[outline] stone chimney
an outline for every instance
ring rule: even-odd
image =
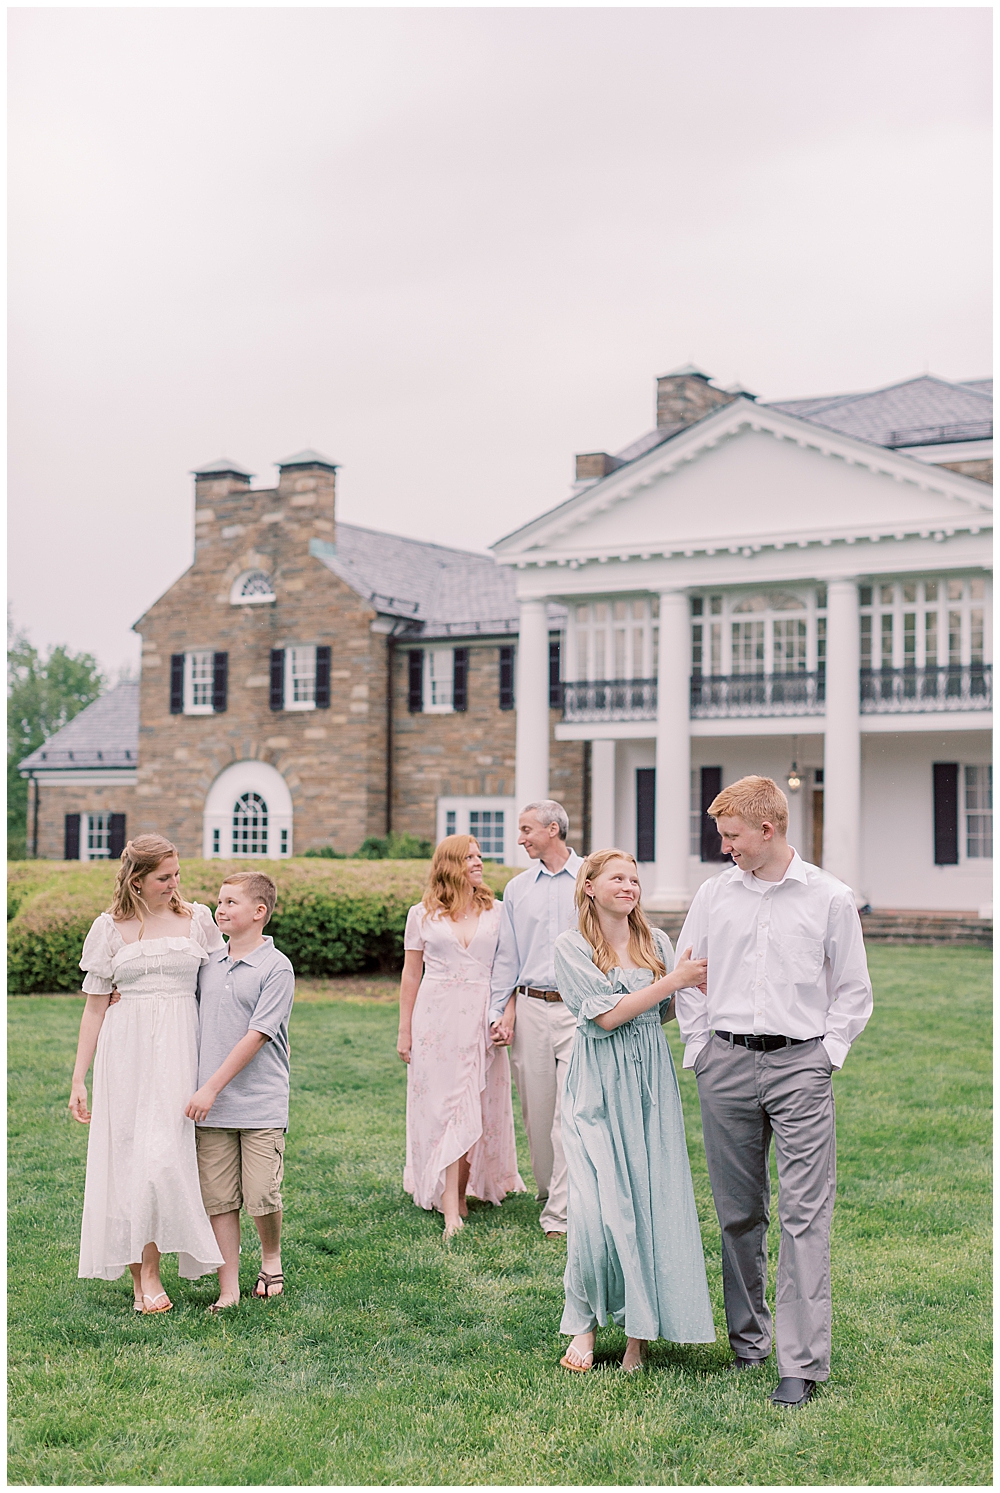
[[[335,482],[336,464],[318,452],[307,449],[279,462],[278,498],[296,511],[303,520],[312,520],[316,528],[332,536],[335,513]]]
[[[737,396],[713,385],[709,375],[691,365],[687,365],[657,379],[656,423],[658,428],[686,426],[692,424],[716,408],[731,402]]]
[[[221,458],[193,470],[195,481],[196,506],[210,506],[213,501],[223,500],[234,494],[247,495],[252,474],[228,458]]]
[[[616,457],[605,452],[594,452],[576,455],[576,481],[580,482],[603,478],[623,465],[623,461]]]

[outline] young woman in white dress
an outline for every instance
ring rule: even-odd
[[[81,961],[87,1002],[82,1018],[69,1107],[74,1119],[90,1125],[79,1272],[80,1278],[118,1279],[128,1267],[133,1278],[134,1310],[152,1315],[172,1309],[160,1277],[160,1254],[177,1251],[180,1276],[194,1278],[216,1270],[223,1261],[201,1199],[193,1123],[183,1111],[197,1085],[198,1038],[197,981],[200,965],[224,943],[207,906],[185,903],[179,895],[179,862],[175,846],[159,835],[143,835],[125,845],[110,909],[95,920],[85,942]],[[93,1059],[93,1113],[87,1107],[86,1074]],[[121,999],[110,1004],[114,989]]]

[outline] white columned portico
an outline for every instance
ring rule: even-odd
[[[657,706],[655,830],[655,885],[646,905],[656,911],[685,910],[691,898],[688,889],[690,770],[690,636],[688,596],[682,590],[661,591],[659,602],[659,654]]]
[[[854,578],[839,578],[828,582],[828,596],[823,860],[824,867],[858,893],[860,878],[860,786],[861,780],[859,687],[860,639],[858,586]]]
[[[616,846],[616,744],[614,740],[594,740],[591,745],[591,849],[597,850]]]
[[[547,798],[549,794],[549,632],[547,602],[543,600],[521,600],[516,683],[516,737],[515,790],[518,812],[526,803]],[[519,851],[519,863],[527,864],[527,858]]]

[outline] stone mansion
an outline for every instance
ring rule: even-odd
[[[142,638],[141,680],[111,689],[20,765],[31,782],[28,841],[37,856],[84,860],[117,855],[125,837],[156,828],[189,856],[281,858],[326,845],[350,854],[369,835],[475,833],[488,857],[516,864],[516,806],[549,794],[566,804],[577,849],[615,843],[637,854],[650,907],[676,911],[719,865],[719,840],[704,810],[722,785],[755,770],[789,788],[792,843],[877,907],[984,912],[992,898],[991,652],[992,383],[920,377],[876,391],[764,404],[688,366],[657,380],[656,426],[622,451],[579,454],[569,496],[482,556],[338,522],[335,463],[310,450],[279,462],[277,486],[259,488],[235,461],[220,460],[195,471],[195,561],[134,626]]]

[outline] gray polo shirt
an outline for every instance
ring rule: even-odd
[[[229,958],[228,947],[210,954],[199,975],[200,1039],[198,1081],[199,1089],[218,1069],[236,1045],[250,1031],[261,1032],[270,1039],[244,1069],[221,1091],[202,1128],[252,1129],[287,1128],[289,1097],[289,1053],[288,1022],[294,995],[294,970],[288,958],[275,948],[272,938],[267,935],[259,947],[235,962]]]

